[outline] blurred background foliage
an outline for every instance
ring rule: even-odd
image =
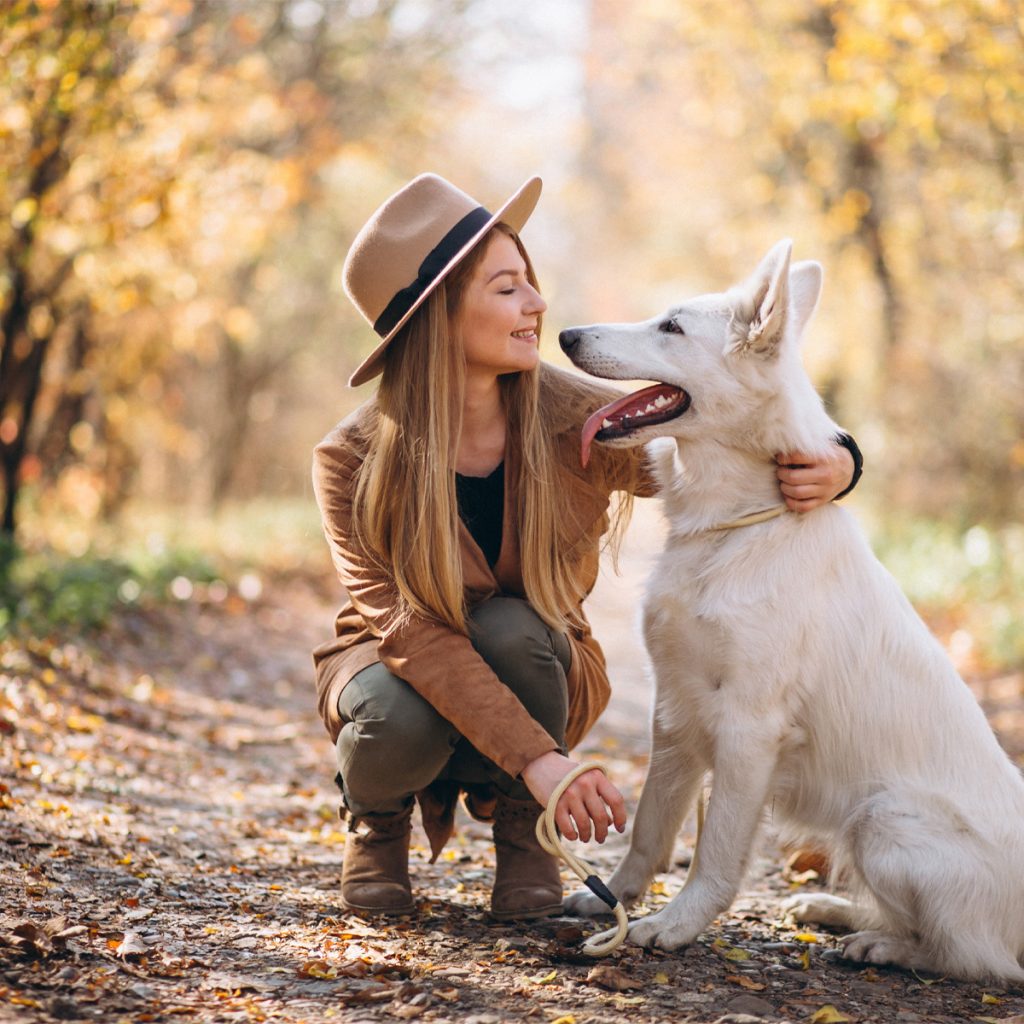
[[[0,14],[0,414],[7,617],[28,606],[33,580],[55,580],[53,559],[96,562],[121,598],[161,575],[125,552],[197,548],[196,556],[326,567],[308,480],[309,450],[331,425],[373,390],[347,391],[345,379],[373,338],[341,294],[338,270],[351,237],[379,201],[416,172],[435,169],[486,202],[498,202],[532,172],[545,176],[546,197],[524,233],[550,304],[545,355],[558,362],[555,332],[566,323],[645,317],[672,300],[732,283],[780,236],[794,237],[796,255],[823,261],[827,292],[806,344],[806,361],[837,419],[859,438],[869,466],[856,500],[887,560],[916,599],[949,614],[998,663],[1024,663],[1024,529],[1020,524],[1024,440],[1024,14],[1018,0],[743,0],[725,6],[708,0],[561,0],[514,8],[497,0],[136,0],[132,2],[7,0]]]

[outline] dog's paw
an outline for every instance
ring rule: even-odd
[[[693,943],[700,931],[685,923],[674,921],[666,915],[665,910],[634,921],[630,924],[628,936],[630,940],[643,947],[671,951]]]
[[[858,932],[842,937],[841,941],[843,957],[853,961],[880,965],[889,964],[912,969],[928,969],[928,965],[924,960],[917,945],[913,941],[892,936],[879,931],[870,930]]]
[[[607,904],[588,890],[580,890],[569,895],[563,902],[563,913],[569,916],[582,917],[594,917],[611,915],[613,911]]]
[[[852,915],[853,904],[844,898],[825,893],[800,893],[782,901],[781,908],[783,916],[791,918],[796,922],[823,925],[832,927],[853,928]]]

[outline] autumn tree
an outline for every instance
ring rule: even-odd
[[[724,7],[706,0],[645,0],[629,7],[593,0],[581,171],[584,204],[602,213],[594,233],[606,232],[602,253],[646,261],[649,292],[682,271],[697,286],[728,282],[780,233],[799,235],[798,251],[825,259],[827,282],[821,349],[808,353],[839,414],[865,426],[872,443],[874,483],[884,483],[889,506],[931,515],[1003,522],[1016,520],[1024,472],[1021,337],[1024,332],[1024,205],[1021,175],[1024,158],[1024,45],[1020,7],[1009,0],[878,0],[785,0],[768,6],[750,1]]]
[[[0,155],[3,362],[0,377],[0,446],[4,475],[4,533],[13,536],[19,487],[27,480],[61,484],[75,505],[110,509],[166,456],[187,470],[186,488],[218,501],[228,492],[258,400],[276,387],[331,308],[333,260],[296,258],[296,238],[313,236],[330,199],[323,183],[346,153],[377,150],[383,166],[409,157],[432,122],[423,109],[449,85],[440,60],[465,5],[453,0],[424,22],[409,2],[323,3],[313,0],[203,4],[184,0],[83,4],[20,0],[5,7],[0,51],[3,148]]]

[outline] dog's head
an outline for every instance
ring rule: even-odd
[[[792,242],[785,240],[774,245],[748,280],[727,292],[697,297],[641,323],[595,325],[565,329],[559,336],[561,346],[577,367],[598,377],[623,380],[653,380],[659,382],[599,409],[588,420],[583,433],[584,466],[592,439],[618,446],[638,445],[660,436],[717,436],[728,443],[728,438],[746,435],[748,447],[753,425],[764,419],[769,404],[783,394],[819,404],[800,366],[798,341],[817,304],[822,282],[822,267],[816,262],[791,263]]]

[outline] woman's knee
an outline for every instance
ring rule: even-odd
[[[566,636],[552,630],[525,600],[507,597],[494,597],[475,607],[469,615],[472,623],[471,634],[473,645],[485,659],[515,662],[524,654],[538,655],[546,659],[553,658],[561,664],[564,673],[568,673],[571,654]]]
[[[448,760],[460,736],[457,730],[405,682],[377,664],[361,672],[346,685],[339,700],[339,711],[345,723],[337,740],[338,763],[347,800],[354,812],[372,810],[417,791],[435,779]]]
[[[471,611],[473,645],[499,678],[514,692],[527,709],[559,742],[563,740],[568,707],[566,675],[570,666],[571,652],[567,638],[551,629],[525,600],[497,596],[481,604]]]

